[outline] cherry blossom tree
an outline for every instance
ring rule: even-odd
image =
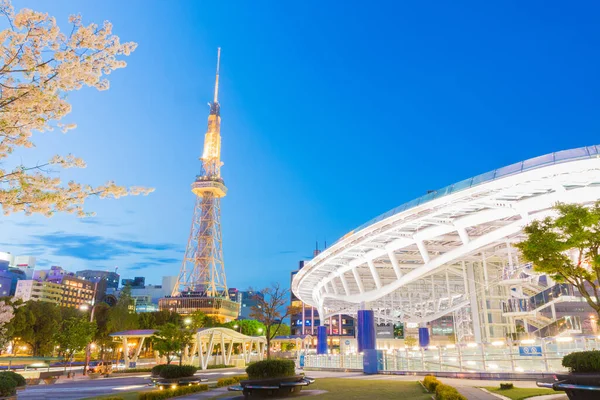
[[[137,46],[132,42],[121,43],[119,37],[113,35],[111,23],[83,25],[80,15],[69,16],[70,31],[65,33],[60,30],[55,18],[43,13],[25,9],[15,12],[10,0],[0,0],[0,17],[4,16],[8,27],[0,32],[0,163],[9,158],[17,148],[33,148],[32,133],[59,129],[65,132],[76,125],[59,122],[72,110],[66,95],[85,86],[105,90],[110,87],[106,76],[116,69],[127,66],[122,58],[129,55]],[[112,181],[98,187],[73,182],[63,183],[52,168],[85,168],[85,161],[70,154],[65,156],[58,155],[43,163],[35,165],[18,165],[7,170],[0,164],[0,207],[5,215],[16,212],[24,212],[27,216],[36,213],[51,216],[57,212],[70,212],[85,217],[84,202],[90,195],[102,198],[117,198],[127,195],[147,194],[153,190],[137,187],[125,188]]]
[[[14,315],[14,308],[12,304],[5,300],[0,300],[0,353],[8,343],[10,339],[8,334],[8,329],[7,324],[13,319]]]

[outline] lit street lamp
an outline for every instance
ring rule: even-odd
[[[91,354],[91,341],[86,347],[86,353],[84,366],[83,373],[84,376],[87,375],[87,369],[89,365]],[[96,303],[91,307],[90,318],[90,323],[92,323],[96,306],[100,303]],[[90,304],[82,304],[79,306],[79,310],[86,311],[90,309]],[[96,297],[97,291],[98,282],[95,283],[93,298],[92,296],[92,302],[94,302]]]

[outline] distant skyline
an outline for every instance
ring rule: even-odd
[[[162,276],[178,274],[191,224],[194,199],[189,187],[200,170],[200,158],[212,92],[217,46],[222,48],[220,88],[223,177],[230,191],[221,204],[225,268],[229,287],[263,287],[276,280],[288,285],[291,270],[311,256],[316,243],[332,242],[373,217],[425,193],[496,168],[550,152],[600,143],[600,54],[600,26],[596,23],[600,5],[593,1],[570,4],[558,1],[504,2],[435,2],[407,4],[390,1],[373,4],[355,1],[290,3],[265,1],[231,3],[195,1],[161,2],[154,1],[54,2],[23,0],[14,5],[51,13],[64,26],[70,13],[82,13],[84,23],[110,21],[123,41],[137,41],[138,49],[126,60],[129,66],[110,75],[111,87],[107,92],[84,89],[68,96],[74,110],[63,122],[76,122],[79,128],[65,135],[55,132],[33,136],[38,148],[17,154],[25,160],[43,160],[56,153],[72,153],[87,160],[88,168],[61,175],[96,185],[112,179],[120,184],[156,187],[150,196],[88,201],[87,208],[98,216],[84,220],[65,214],[49,218],[14,214],[0,219],[0,251],[37,256],[41,268],[58,264],[71,271],[93,268],[118,271],[123,277],[146,276],[149,283],[159,283]]]

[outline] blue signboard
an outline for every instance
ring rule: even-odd
[[[542,356],[542,347],[540,346],[519,346],[519,355],[522,356]]]

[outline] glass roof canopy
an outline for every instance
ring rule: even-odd
[[[600,158],[600,144],[560,151],[536,157],[509,165],[450,185],[440,189],[431,192],[394,208],[368,221],[337,240],[334,244],[351,235],[391,216],[436,199],[498,179],[523,172],[540,168],[545,166],[563,163],[579,159]]]

